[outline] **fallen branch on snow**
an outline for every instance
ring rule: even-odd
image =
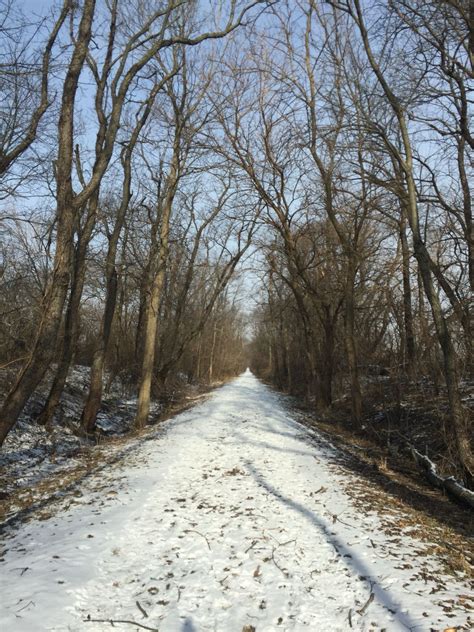
[[[192,532],[197,534],[199,535],[206,540],[207,545],[209,550],[211,550],[210,542],[206,536],[200,532],[194,529],[188,529],[183,532],[187,533]]]
[[[148,618],[148,615],[144,608],[141,605],[137,599],[136,604],[138,608],[145,618]]]
[[[290,574],[286,569],[281,567],[276,560],[274,555],[276,550],[281,547],[287,545],[291,543],[295,543],[297,539],[293,539],[282,543],[280,543],[270,534],[269,534],[274,540],[278,542],[278,546],[272,548],[271,559],[275,565],[282,573],[285,577],[289,577],[291,575]]]
[[[369,597],[365,604],[358,610],[357,611],[360,616],[364,616],[363,615],[372,601],[374,600],[374,594],[375,593],[371,592]]]
[[[132,620],[126,620],[104,619],[94,619],[89,617],[82,622],[90,622],[109,623],[113,628],[115,624],[124,624],[137,626],[143,629],[153,632],[159,632],[159,628],[153,628]]]
[[[422,454],[417,450],[413,446],[409,445],[413,457],[416,462],[423,470],[427,479],[436,487],[444,491],[453,496],[458,500],[474,509],[474,493],[466,488],[457,481],[452,476],[448,477],[443,477],[438,474],[436,465],[426,456]]]

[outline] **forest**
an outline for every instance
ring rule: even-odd
[[[474,276],[473,177],[474,4],[473,0],[0,0],[0,629],[9,632],[104,632],[109,629],[160,632],[460,632],[474,629],[474,447],[473,302]]]
[[[130,429],[143,429],[153,418],[153,403],[189,386],[222,383],[250,368],[260,378],[292,396],[319,418],[344,424],[355,434],[371,436],[394,451],[409,449],[434,477],[433,461],[443,476],[453,475],[466,489],[474,489],[474,455],[472,446],[474,237],[472,213],[474,36],[474,7],[469,0],[68,0],[43,2],[0,1],[0,443],[7,445],[22,419],[51,433],[60,423],[69,378],[78,366],[83,376],[74,433],[94,442],[97,418],[114,383],[133,400]]]

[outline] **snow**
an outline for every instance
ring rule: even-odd
[[[65,497],[40,519],[33,519],[17,530],[7,529],[0,556],[1,582],[0,629],[14,632],[47,630],[92,632],[110,629],[110,624],[92,621],[100,619],[129,622],[115,624],[116,629],[139,630],[135,623],[164,632],[239,631],[246,625],[254,626],[257,632],[320,630],[443,630],[450,627],[470,630],[468,577],[445,575],[439,560],[428,553],[429,545],[407,532],[389,537],[384,526],[388,518],[395,524],[399,515],[388,506],[386,517],[371,509],[361,514],[345,489],[358,486],[360,477],[341,466],[340,454],[326,440],[297,422],[280,397],[248,372],[216,391],[206,401],[166,422],[163,430],[135,444],[119,462],[86,479],[75,493]]]
[[[64,475],[78,465],[81,460],[76,458],[82,449],[91,447],[92,441],[78,436],[78,428],[88,388],[90,376],[90,367],[75,365],[70,371],[66,386],[52,424],[49,429],[37,423],[37,418],[45,403],[50,380],[46,380],[41,389],[33,394],[15,426],[6,439],[0,452],[0,497],[18,495],[23,490],[29,490],[36,484],[54,475]],[[108,392],[103,395],[102,408],[97,417],[97,427],[102,435],[118,437],[129,432],[136,412],[137,398],[131,397],[126,385],[117,377]],[[163,410],[163,403],[152,401],[150,407],[150,418],[156,418]],[[104,387],[111,377],[104,374]],[[52,377],[55,366],[50,371]]]

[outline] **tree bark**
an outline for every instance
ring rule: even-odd
[[[80,305],[84,286],[86,270],[86,254],[95,224],[98,206],[98,192],[91,198],[88,208],[86,223],[79,237],[74,257],[74,267],[69,300],[66,312],[64,332],[64,337],[57,369],[48,397],[38,420],[41,425],[49,426],[60,400],[65,384],[76,346],[79,332],[79,319]]]
[[[64,305],[69,285],[72,257],[74,228],[76,224],[77,207],[74,203],[74,194],[72,184],[74,107],[79,78],[88,52],[95,9],[95,0],[84,0],[79,30],[64,83],[60,116],[58,125],[59,141],[59,148],[56,173],[57,195],[57,235],[53,271],[43,301],[41,319],[33,348],[12,389],[7,396],[0,413],[0,446],[33,392],[42,379],[54,355]]]
[[[87,433],[93,432],[95,426],[97,415],[100,409],[102,399],[103,379],[105,360],[109,345],[110,337],[116,304],[118,284],[118,276],[116,268],[114,263],[107,272],[106,287],[106,301],[99,334],[99,342],[93,356],[90,378],[90,383],[88,395],[82,414],[81,423],[83,430]]]
[[[137,413],[135,419],[135,427],[140,428],[144,427],[148,420],[149,413],[152,378],[154,366],[159,310],[169,255],[169,236],[172,207],[180,174],[179,168],[180,138],[181,126],[177,124],[174,143],[173,156],[167,181],[167,190],[164,197],[161,215],[160,240],[157,255],[152,263],[152,279],[149,291],[149,298],[146,306],[143,354],[139,386]]]
[[[322,371],[320,371],[321,399],[323,406],[327,408],[332,405],[333,395],[334,359],[335,339],[334,322],[329,305],[323,305],[323,316],[322,323],[324,335],[323,346],[323,360]]]
[[[351,411],[352,421],[357,427],[361,425],[362,419],[362,397],[360,385],[358,362],[358,354],[355,330],[355,311],[354,288],[357,270],[356,263],[354,259],[355,255],[352,253],[349,258],[346,275],[344,309],[344,327],[346,352],[348,364],[350,380],[351,400]]]
[[[209,366],[208,373],[208,378],[209,384],[212,384],[213,376],[214,355],[216,346],[217,332],[217,321],[215,321],[213,327],[213,333],[211,346]]]
[[[399,224],[399,233],[402,255],[403,302],[404,324],[404,358],[407,374],[412,377],[415,371],[416,353],[413,316],[412,303],[410,273],[410,254],[406,232],[406,211],[402,202],[401,209],[401,214]]]

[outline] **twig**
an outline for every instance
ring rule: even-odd
[[[253,540],[249,547],[246,549],[244,553],[246,554],[247,553],[253,548],[258,541],[259,540]]]
[[[17,614],[26,608],[30,606],[30,604],[33,604],[33,606],[37,605],[31,599],[29,602],[16,611]]]
[[[141,605],[137,599],[136,604],[138,608],[145,618],[148,618],[148,615],[144,608]]]
[[[335,522],[339,522],[342,524],[351,528],[356,528],[355,526],[348,523],[344,521],[339,518],[339,515],[342,515],[343,512],[340,514],[336,514],[332,513],[332,511],[328,509],[326,505],[324,505],[324,506],[331,516],[333,524],[337,523]]]
[[[18,358],[16,358],[2,365],[0,365],[0,369],[3,369],[14,363],[19,362],[28,358],[30,356],[26,355]]]
[[[374,594],[372,590],[373,584],[371,584],[371,592],[369,597],[367,601],[362,608],[361,608],[357,611],[360,616],[362,616],[365,612],[370,604],[374,599]]]
[[[87,622],[110,623],[112,627],[115,623],[121,624],[125,624],[137,626],[143,629],[148,630],[152,632],[159,632],[159,628],[153,628],[132,620],[126,620],[104,619],[96,619],[88,618],[83,620],[83,622]]]
[[[23,576],[29,569],[30,571],[30,567],[18,567],[13,569],[14,570],[19,570],[21,571],[20,576]]]
[[[278,546],[283,546],[292,542],[294,542],[297,540],[290,540],[290,541],[280,544],[276,547],[273,547],[272,550],[271,558],[275,565],[282,573],[285,577],[289,577],[289,573],[288,571],[283,569],[277,562],[274,556],[276,549],[280,547]]]
[[[412,591],[407,588],[406,589],[407,584],[404,584],[402,587],[403,590],[409,594],[423,597],[424,596],[423,593],[415,591]]]
[[[352,622],[352,609],[350,608],[348,612],[348,617],[349,625],[351,628],[353,627]]]
[[[378,545],[375,544],[373,540],[369,538],[371,545],[374,548],[374,555],[380,559],[386,559],[390,557],[392,555],[396,555],[394,556],[398,557],[398,555],[394,553],[393,554],[390,552],[385,555],[379,555],[375,550],[376,549]]]
[[[277,547],[273,547],[272,551],[271,558],[275,565],[282,573],[285,577],[288,577],[289,575],[288,571],[284,570],[277,562],[275,559],[274,554]]]
[[[190,532],[194,532],[198,534],[205,539],[209,550],[211,550],[211,547],[208,539],[205,535],[198,531],[193,529],[189,529],[185,531],[185,533]]]
[[[281,546],[284,546],[291,543],[296,542],[296,539],[292,539],[281,543],[270,533],[268,535],[276,542],[278,546],[277,548]]]

